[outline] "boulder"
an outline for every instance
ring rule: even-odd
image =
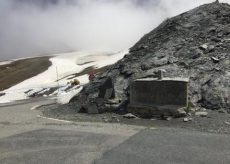
[[[106,99],[110,99],[115,98],[115,96],[114,85],[112,80],[109,76],[101,86],[99,90],[99,92],[98,97],[101,98]]]
[[[92,102],[88,102],[87,107],[87,113],[90,114],[99,114],[99,111],[96,103]]]

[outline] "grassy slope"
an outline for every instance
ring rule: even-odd
[[[48,67],[52,64],[49,60],[50,57],[36,57],[38,58],[34,58],[19,60],[14,62],[6,65],[0,65],[0,91],[11,87],[25,80],[43,72],[48,69]]]

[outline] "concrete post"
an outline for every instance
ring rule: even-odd
[[[158,71],[158,80],[162,80],[164,77],[163,73],[165,72],[165,71],[161,69],[159,70]]]

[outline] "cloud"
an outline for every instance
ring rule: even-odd
[[[205,3],[213,2],[213,0],[192,0],[188,1],[182,0],[38,0],[0,0],[0,60],[31,56],[43,55],[69,51],[88,50],[117,51],[131,47],[136,42],[146,33],[150,31],[166,18],[171,17]]]

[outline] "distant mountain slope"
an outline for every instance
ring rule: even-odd
[[[209,109],[218,109],[222,108],[229,109],[230,107],[229,91],[230,85],[230,5],[216,2],[210,4],[206,4],[170,19],[166,20],[154,30],[147,34],[137,43],[130,49],[130,53],[126,55],[123,59],[116,63],[111,69],[97,77],[95,81],[86,86],[82,93],[73,99],[73,103],[75,103],[76,109],[86,105],[90,98],[95,98],[100,87],[109,75],[113,79],[117,98],[124,102],[128,99],[129,94],[129,82],[134,79],[146,77],[156,77],[157,70],[162,69],[166,70],[165,77],[190,77],[189,90],[189,101],[197,106],[202,106]],[[105,108],[107,104],[102,105],[98,108]]]
[[[56,6],[57,5],[61,5],[59,4],[64,5],[71,6],[75,5],[79,5],[80,0],[79,2],[79,0],[10,0],[16,4],[21,5],[29,5],[39,7],[44,9],[50,7]]]
[[[48,69],[49,66],[51,66],[51,62],[49,60],[50,57],[39,57],[35,58],[31,58],[19,60],[13,62],[5,65],[0,65],[0,91],[4,90],[34,76],[38,75],[38,74],[43,72]]]

